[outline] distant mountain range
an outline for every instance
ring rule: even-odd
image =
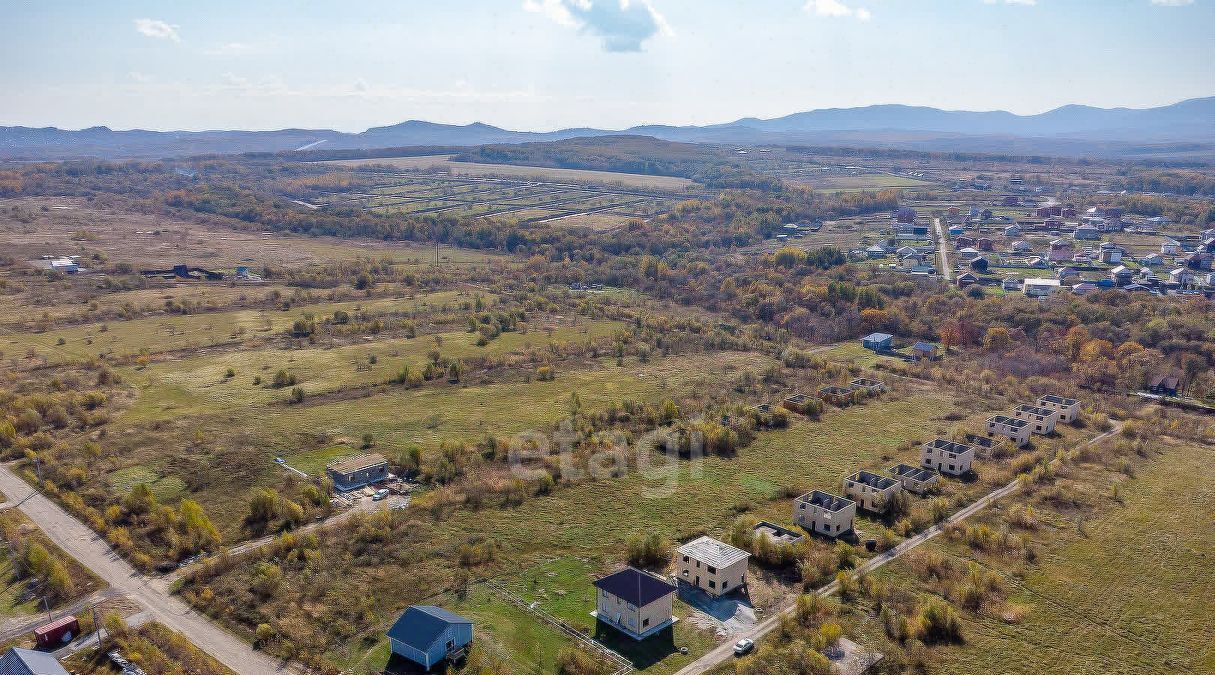
[[[1148,109],[1098,108],[1071,104],[1042,114],[1023,116],[1001,111],[989,112],[947,111],[929,107],[887,105],[807,111],[773,119],[744,118],[730,123],[704,126],[639,126],[623,130],[578,128],[547,132],[512,131],[480,123],[458,126],[414,120],[352,134],[328,130],[288,129],[272,131],[115,131],[103,126],[74,131],[54,128],[0,127],[0,158],[33,160],[80,158],[154,158],[206,154],[383,148],[413,146],[463,146],[560,140],[569,138],[623,134],[651,136],[672,141],[730,144],[793,144],[874,146],[921,150],[985,152],[1071,156],[1205,158],[1215,157],[1215,96]]]

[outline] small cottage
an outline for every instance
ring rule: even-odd
[[[418,605],[409,607],[397,620],[387,632],[392,652],[427,669],[445,661],[454,662],[464,657],[468,646],[473,641],[473,621],[438,607]]]

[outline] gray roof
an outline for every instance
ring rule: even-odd
[[[470,620],[438,607],[418,605],[409,607],[397,620],[387,632],[387,636],[424,652],[441,636],[448,626],[455,624],[473,624]]]
[[[932,470],[906,464],[899,464],[888,469],[889,473],[897,477],[906,477],[916,481],[922,482],[930,480],[937,474]]]
[[[808,503],[812,505],[821,507],[828,511],[833,512],[839,511],[855,503],[850,500],[822,491],[815,490],[797,498],[797,501]]]
[[[1025,420],[1020,419],[1003,415],[997,415],[988,419],[988,422],[992,422],[1009,426],[1016,428],[1020,428],[1025,426],[1029,423]]]
[[[1047,402],[1067,406],[1077,405],[1080,402],[1076,399],[1068,398],[1058,395],[1051,394],[1042,396],[1039,400],[1039,402]]]
[[[14,647],[10,649],[0,657],[0,675],[69,675],[68,671],[51,654],[32,650]]]
[[[1048,416],[1054,414],[1054,410],[1030,404],[1021,404],[1017,406],[1016,410],[1020,412],[1025,412],[1033,415]]]
[[[713,567],[724,568],[746,559],[750,556],[748,552],[707,536],[702,536],[678,548],[680,554],[687,556]]]
[[[884,490],[896,484],[896,481],[888,477],[865,470],[861,470],[847,478],[847,480],[867,485],[879,490]]]
[[[968,445],[940,438],[934,440],[926,444],[929,448],[942,450],[956,454],[963,454],[973,449]]]

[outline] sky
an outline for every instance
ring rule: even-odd
[[[1145,108],[1215,94],[1215,0],[438,0],[280,0],[183,2],[0,0],[0,59],[0,125],[133,128],[162,130],[320,128],[354,131],[416,119],[460,125],[478,121],[523,131],[583,126],[622,128],[639,124],[711,124],[747,117],[769,118],[811,109],[897,103],[965,110],[1005,110],[1030,115],[1069,103]]]

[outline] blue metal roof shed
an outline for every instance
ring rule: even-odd
[[[465,648],[473,640],[473,621],[435,606],[410,606],[397,620],[387,632],[393,652],[428,669],[446,659],[456,659],[462,656]]]

